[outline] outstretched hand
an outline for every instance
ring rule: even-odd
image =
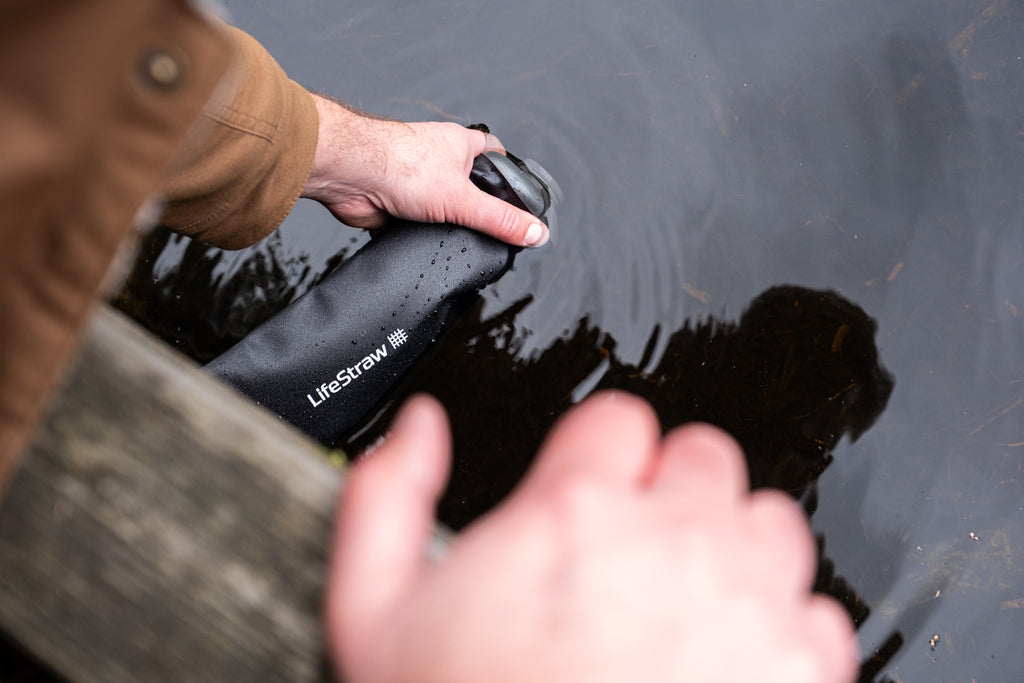
[[[748,490],[744,458],[733,439],[706,424],[682,427],[662,438],[654,412],[639,399],[622,393],[603,393],[574,409],[553,429],[526,479],[506,502],[454,540],[444,560],[427,560],[426,548],[434,520],[433,511],[448,475],[450,439],[443,409],[431,397],[414,397],[402,408],[384,444],[353,466],[341,497],[327,609],[328,634],[339,672],[349,683],[451,683],[551,681],[589,683],[632,681],[759,681],[763,683],[842,683],[854,680],[857,669],[854,633],[849,619],[837,602],[810,592],[815,560],[813,540],[801,509],[781,492]]]
[[[480,190],[468,179],[474,158],[487,150],[505,151],[495,136],[452,123],[426,122],[408,123],[371,117],[325,97],[314,95],[320,121],[318,139],[313,168],[301,196],[319,201],[340,220],[353,227],[372,228],[382,226],[389,216],[428,223],[450,223],[472,228],[517,246],[540,246],[548,240],[548,228],[534,216]]]

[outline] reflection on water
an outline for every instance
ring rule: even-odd
[[[280,234],[273,234],[241,258],[158,228],[141,239],[137,258],[122,290],[113,303],[124,312],[145,324],[155,334],[202,364],[218,356],[320,279],[349,254],[346,247],[333,254],[323,267],[313,271],[307,257],[283,253]]]
[[[520,302],[494,317],[481,321],[479,308],[453,328],[395,392],[389,408],[367,422],[383,424],[403,397],[414,391],[428,391],[448,405],[474,405],[474,411],[452,411],[451,420],[455,439],[456,473],[440,509],[444,522],[460,528],[504,497],[525,471],[554,419],[592,390],[617,387],[645,397],[655,409],[665,430],[690,421],[708,421],[724,428],[740,442],[747,456],[752,486],[781,488],[799,499],[832,461],[832,451],[845,433],[856,439],[872,424],[885,407],[894,384],[880,363],[874,341],[875,324],[861,309],[836,294],[795,287],[775,287],[756,298],[738,323],[710,320],[685,325],[670,335],[662,359],[649,369],[620,360],[615,338],[584,319],[560,341],[528,359],[518,357],[512,322],[529,301]],[[344,446],[357,453],[379,434],[379,427],[358,426]],[[652,349],[660,333],[656,330],[647,349]]]
[[[545,431],[564,408],[600,386],[626,387],[652,398],[666,426],[689,418],[729,424],[749,451],[756,480],[803,492],[816,532],[828,541],[823,571],[846,579],[818,579],[862,619],[860,637],[865,653],[882,650],[865,672],[897,680],[1017,680],[1024,661],[1017,639],[1024,630],[1024,491],[1020,469],[1024,447],[1024,156],[1024,4],[1014,0],[691,0],[484,3],[461,0],[382,0],[368,5],[261,0],[231,7],[239,24],[261,38],[296,80],[377,113],[408,119],[486,121],[514,153],[539,159],[565,189],[558,244],[521,255],[514,270],[485,292],[478,308],[444,339],[402,390],[421,386],[442,395],[455,423],[458,464],[442,513],[456,525],[479,513],[522,472]],[[314,207],[299,207],[274,240],[242,253],[219,255],[173,242],[136,281],[155,283],[136,312],[199,357],[212,353],[323,275],[331,255],[356,248],[361,237]],[[808,325],[803,301],[820,303],[827,323]],[[349,442],[353,448],[375,436],[388,410]],[[797,294],[800,312],[777,305]],[[899,380],[890,396],[884,366]]]

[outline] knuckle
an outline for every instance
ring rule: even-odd
[[[798,504],[788,495],[779,490],[771,489],[760,489],[751,493],[751,504],[753,512],[770,523],[786,529],[809,531],[809,527],[805,514]]]
[[[751,505],[750,512],[754,520],[753,525],[764,538],[771,539],[773,544],[782,544],[788,549],[787,556],[794,566],[813,566],[816,561],[816,553],[814,537],[808,520],[802,508],[789,495],[777,490],[763,489],[754,492],[751,496]]]
[[[573,527],[577,525],[585,526],[606,501],[607,496],[594,482],[582,477],[576,477],[562,480],[548,491],[548,502],[553,514],[556,519]]]
[[[497,215],[495,219],[496,231],[496,236],[509,241],[521,241],[522,233],[519,217],[515,210],[510,207],[500,207]]]

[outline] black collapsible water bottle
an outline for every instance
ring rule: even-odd
[[[497,279],[510,267],[519,249],[477,232],[458,226],[400,222],[367,244],[317,285],[206,366],[208,371],[327,446],[332,444],[371,411],[440,334],[466,309],[480,289]],[[560,190],[540,165],[490,151],[475,160],[470,178],[478,187],[543,219]]]

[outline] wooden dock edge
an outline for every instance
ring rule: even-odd
[[[116,311],[102,306],[93,316],[74,367],[69,371],[0,506],[0,629],[71,683],[161,681],[317,681],[327,679],[320,617],[334,503],[342,473],[328,462],[321,447],[221,384]]]

